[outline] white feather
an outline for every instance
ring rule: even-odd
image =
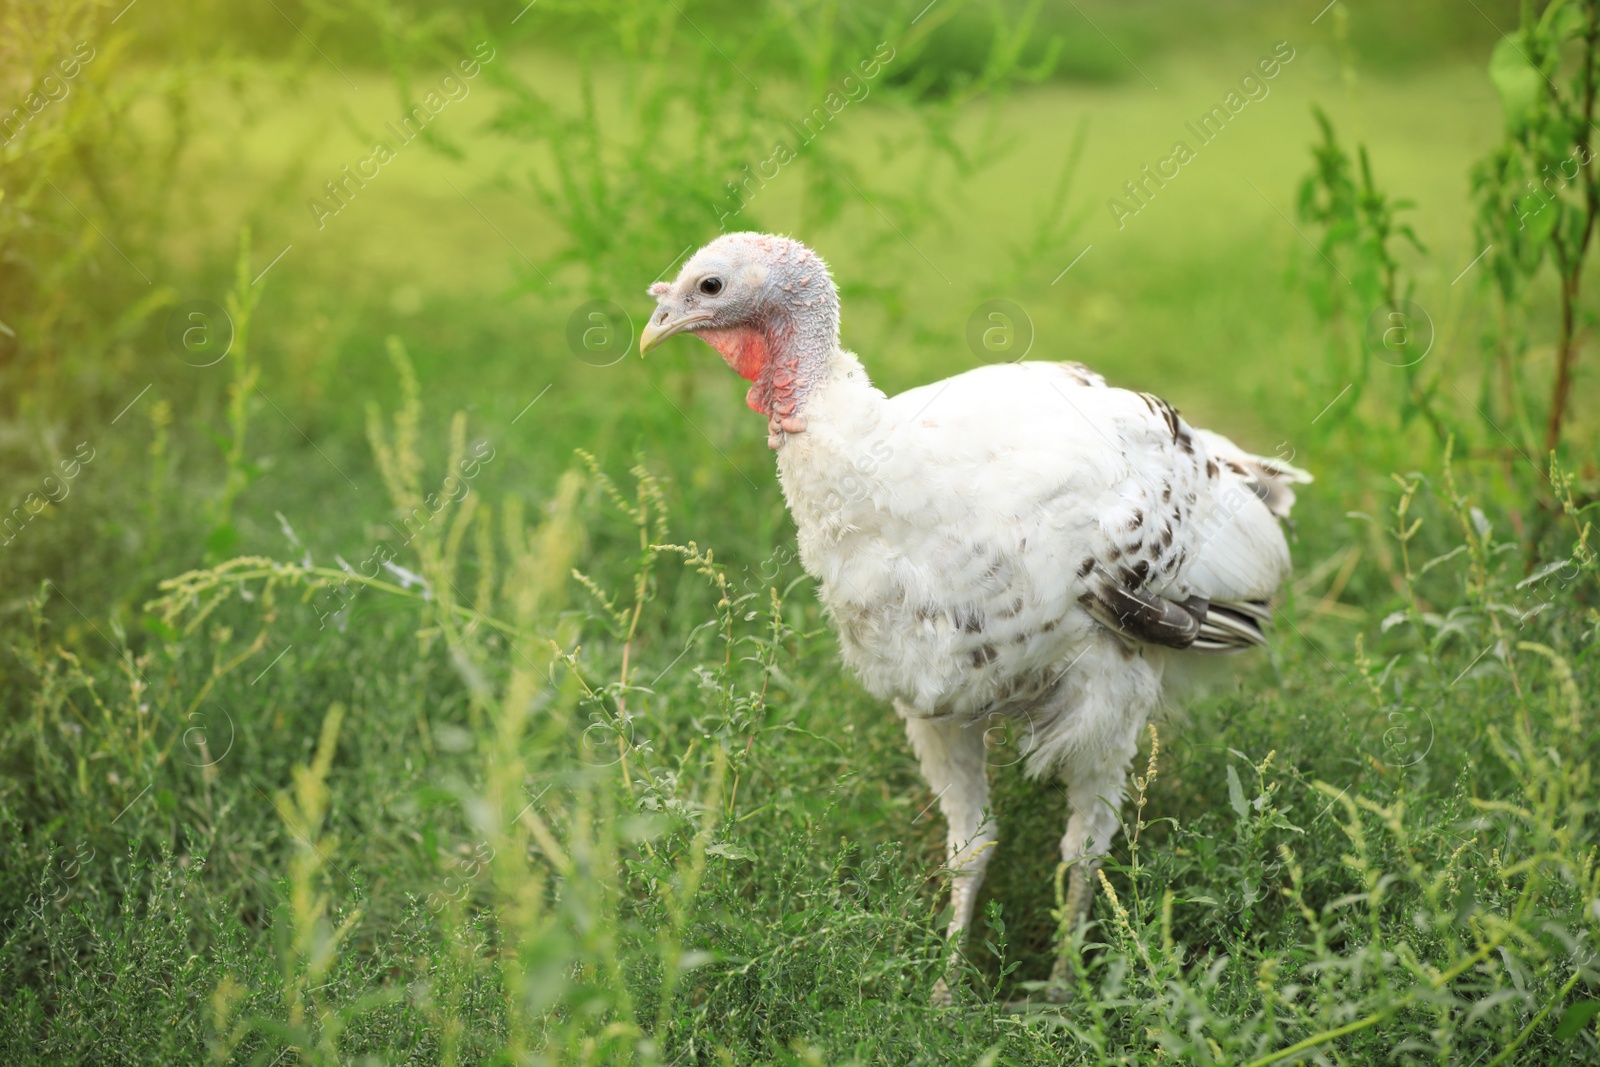
[[[994,711],[1012,686],[1024,694],[1079,655],[1105,629],[1077,602],[1087,589],[1084,561],[1149,568],[1147,591],[1178,602],[1195,595],[1214,602],[1266,600],[1289,573],[1289,553],[1277,521],[1246,478],[1211,457],[1210,448],[1228,445],[1226,459],[1255,461],[1219,437],[1174,427],[1151,397],[1105,386],[1073,365],[1034,363],[988,366],[889,398],[871,386],[854,355],[839,353],[831,377],[806,401],[808,431],[788,437],[779,452],[780,479],[799,530],[800,553],[840,631],[844,658],[874,694],[903,701],[915,716],[972,718]]]
[[[1075,364],[1030,363],[989,366],[889,398],[872,386],[853,354],[836,352],[827,377],[805,400],[805,432],[785,434],[778,450],[779,475],[798,530],[800,556],[839,632],[843,658],[873,694],[893,701],[948,821],[954,933],[966,929],[996,839],[983,772],[986,724],[996,715],[1018,722],[1030,776],[1059,773],[1067,782],[1071,815],[1061,845],[1063,859],[1075,864],[1069,903],[1075,921],[1086,912],[1092,889],[1089,872],[1109,848],[1140,731],[1179,686],[1204,677],[1205,654],[1261,644],[1266,602],[1289,574],[1289,552],[1277,520],[1294,500],[1288,484],[1310,480],[1302,471],[1251,456],[1217,435],[1193,430],[1155,397],[1106,386],[1102,378]],[[1205,616],[1187,649],[1147,643],[1083,599],[1109,581],[1192,628],[1194,613]]]

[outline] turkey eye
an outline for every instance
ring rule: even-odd
[[[699,290],[706,295],[716,295],[723,289],[723,283],[718,277],[708,277],[699,282]]]

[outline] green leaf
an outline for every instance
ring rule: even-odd
[[[755,860],[757,857],[755,853],[743,847],[724,842],[720,842],[710,845],[706,850],[708,854],[730,859],[743,860]]]
[[[1433,568],[1467,551],[1468,546],[1463,544],[1442,555],[1437,556],[1425,563],[1418,571],[1418,576],[1425,575]]]
[[[1531,118],[1539,100],[1543,79],[1541,74],[1530,62],[1516,39],[1508,36],[1501,39],[1494,48],[1488,70],[1489,77],[1500,97],[1509,124],[1514,128],[1525,126]]]
[[[432,809],[456,802],[459,798],[459,792],[431,784],[424,784],[415,791],[414,796],[419,805],[426,809]]]
[[[1240,818],[1245,818],[1248,813],[1248,805],[1245,799],[1241,782],[1233,766],[1229,765],[1226,771],[1230,805]]]
[[[1555,199],[1547,200],[1536,196],[1525,198],[1519,207],[1517,216],[1520,225],[1525,226],[1527,231],[1527,242],[1534,248],[1542,249],[1553,232],[1562,213],[1561,202]]]
[[[1515,588],[1520,589],[1539,583],[1549,576],[1572,565],[1572,560],[1562,559],[1547,564],[1522,581],[1518,582]]]
[[[1558,42],[1573,39],[1580,36],[1586,28],[1584,5],[1580,4],[1568,3],[1564,0],[1554,0],[1543,13],[1539,21],[1539,27],[1541,31],[1552,34]]]
[[[1596,1013],[1600,1011],[1600,1000],[1590,999],[1577,1002],[1567,1007],[1562,1016],[1555,1030],[1555,1038],[1563,1040],[1571,1039],[1576,1036]]]
[[[164,642],[169,643],[176,642],[179,638],[178,631],[158,617],[148,614],[142,617],[141,622],[144,629]]]

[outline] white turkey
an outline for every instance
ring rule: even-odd
[[[1270,598],[1289,573],[1289,552],[1280,526],[1306,473],[1279,461],[1252,456],[1222,436],[1192,428],[1159,397],[1113,387],[1078,363],[1029,362],[986,366],[890,398],[873,386],[858,357],[840,347],[838,295],[825,264],[808,247],[785,237],[740,232],[719,237],[688,260],[675,281],[649,287],[659,304],[640,337],[641,354],[677,333],[693,332],[751,384],[746,403],[768,419],[768,441],[797,531],[801,559],[838,631],[843,658],[873,695],[892,701],[948,824],[954,938],[966,930],[998,834],[989,810],[985,733],[998,716],[1019,723],[1029,776],[1061,775],[1070,812],[1060,851],[1070,868],[1067,908],[1073,926],[1087,918],[1095,871],[1116,833],[1131,759],[1146,721],[1176,695],[1203,656],[1264,645]],[[948,1003],[949,989],[941,978],[934,998]]]

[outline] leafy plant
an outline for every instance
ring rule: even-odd
[[[224,457],[225,471],[223,484],[210,509],[211,530],[206,543],[208,554],[214,559],[226,556],[237,545],[238,535],[232,521],[233,507],[239,495],[260,472],[259,467],[248,460],[245,452],[250,408],[260,375],[259,363],[253,360],[250,339],[251,321],[261,293],[250,278],[250,234],[247,228],[240,233],[233,286],[226,299],[226,308],[231,327],[231,345],[226,354],[234,371],[227,392],[228,436],[217,439]]]
[[[770,228],[774,210],[798,203],[799,228],[813,234],[837,220],[847,208],[887,213],[901,233],[913,236],[941,216],[934,176],[948,163],[959,181],[1001,160],[1007,147],[991,118],[971,139],[957,136],[956,121],[976,100],[998,101],[1015,83],[1040,80],[1050,71],[1058,48],[1024,62],[1041,2],[1031,0],[1014,15],[998,2],[988,5],[992,31],[979,73],[935,95],[916,81],[896,81],[960,5],[899,5],[851,13],[832,0],[805,0],[769,6],[733,35],[721,16],[668,5],[644,8],[623,1],[583,5],[585,32],[579,40],[576,103],[557,100],[503,64],[489,70],[509,99],[495,120],[497,130],[543,150],[549,166],[528,171],[527,181],[567,239],[550,262],[582,268],[567,284],[594,297],[636,292],[643,281],[672,267],[686,243],[695,248],[715,232]],[[868,101],[895,109],[907,132],[881,140],[879,157],[868,161],[848,149],[833,127],[852,122]],[[882,180],[899,159],[917,154],[912,184]],[[527,263],[523,288],[537,292],[561,277]],[[780,81],[765,55],[781,46],[794,81]],[[596,83],[615,70],[618,92],[601,94]],[[570,8],[552,4],[546,17],[570,18]],[[679,61],[669,67],[660,61],[671,52]]]
[[[1403,241],[1421,254],[1427,252],[1411,226],[1396,217],[1415,206],[1410,200],[1393,200],[1377,187],[1366,147],[1358,144],[1354,161],[1339,141],[1327,113],[1314,104],[1313,114],[1321,133],[1321,142],[1313,146],[1313,170],[1299,184],[1297,216],[1321,235],[1317,260],[1311,263],[1313,305],[1336,339],[1329,344],[1359,353],[1353,366],[1341,359],[1340,373],[1349,378],[1350,398],[1345,410],[1354,409],[1369,382],[1375,355],[1402,368],[1408,387],[1399,413],[1402,427],[1418,414],[1426,419],[1441,440],[1448,434],[1433,397],[1438,381],[1424,386],[1419,356],[1413,360],[1407,348],[1421,342],[1422,323],[1409,303],[1416,287],[1399,260],[1395,246]]]
[[[1503,104],[1506,123],[1504,141],[1476,167],[1471,178],[1478,205],[1476,232],[1486,251],[1497,294],[1508,312],[1523,307],[1530,283],[1549,261],[1558,285],[1559,314],[1555,332],[1555,361],[1549,391],[1541,453],[1555,452],[1561,445],[1563,424],[1571,402],[1573,374],[1583,333],[1593,321],[1579,307],[1584,271],[1600,207],[1600,177],[1593,140],[1597,84],[1600,73],[1600,5],[1593,0],[1551,0],[1536,17],[1532,2],[1523,3],[1520,28],[1497,43],[1489,64],[1489,76]],[[1504,380],[1514,383],[1508,353]]]

